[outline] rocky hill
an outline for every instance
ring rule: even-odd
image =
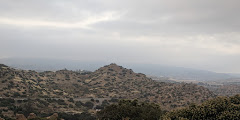
[[[13,98],[17,100],[36,99],[44,101],[51,99],[58,99],[62,100],[65,104],[62,111],[66,110],[70,107],[78,111],[83,108],[77,108],[76,101],[87,100],[91,98],[95,100],[98,99],[100,100],[99,104],[105,100],[116,99],[137,99],[141,101],[146,101],[158,103],[162,106],[163,109],[168,110],[185,106],[191,103],[199,103],[208,99],[215,97],[213,93],[203,87],[192,84],[180,83],[182,84],[158,82],[151,79],[140,73],[134,73],[133,70],[124,68],[115,64],[111,64],[100,68],[93,72],[83,72],[66,70],[40,72],[21,70],[14,69],[7,66],[0,64],[0,97],[5,98]],[[58,107],[57,111],[62,106],[58,106],[54,104],[46,104],[46,107]],[[74,100],[75,102],[71,103],[68,99]],[[91,102],[96,105],[96,102]]]

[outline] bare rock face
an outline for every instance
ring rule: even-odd
[[[27,118],[22,114],[16,114],[16,120],[27,120]]]
[[[32,119],[36,118],[36,114],[32,113],[30,113],[27,119]]]
[[[55,113],[51,116],[47,117],[48,120],[57,120],[58,119],[58,115],[59,114]]]

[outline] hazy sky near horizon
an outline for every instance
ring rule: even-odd
[[[240,17],[239,13],[240,9],[240,0],[134,0],[0,0],[0,58],[14,57],[37,58],[45,58],[64,59],[86,61],[97,61],[131,63],[148,63],[204,69],[219,72],[233,72],[240,73]]]

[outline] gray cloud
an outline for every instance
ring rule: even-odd
[[[238,15],[240,0],[203,0],[199,1],[187,0],[145,0],[141,1],[135,0],[123,0],[119,1],[107,0],[91,0],[87,1],[75,0],[43,0],[39,1],[35,0],[0,0],[0,40],[1,44],[0,51],[0,58],[5,57],[30,57],[53,58],[78,59],[83,61],[94,60],[98,61],[119,62],[148,63],[162,64],[198,68],[222,72],[240,72],[240,66],[238,62],[240,55],[240,16]]]

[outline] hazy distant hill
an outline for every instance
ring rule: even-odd
[[[212,71],[200,70],[188,68],[178,67],[167,66],[161,65],[154,65],[148,64],[138,65],[132,64],[134,65],[127,65],[131,68],[137,71],[137,72],[140,71],[148,75],[160,76],[164,76],[173,78],[183,80],[191,80],[202,81],[206,81],[221,80],[230,78],[235,77],[227,74],[211,72]]]
[[[123,65],[128,68],[130,68],[137,72],[143,73],[152,76],[162,77],[162,76],[166,77],[170,77],[175,79],[186,80],[207,81],[223,80],[224,79],[234,78],[239,77],[235,75],[237,74],[228,74],[211,72],[211,71],[193,69],[180,67],[166,66],[162,65],[146,64],[134,64],[120,63]],[[94,71],[100,67],[109,63],[104,62],[93,62],[89,61],[87,62],[83,62],[76,60],[66,60],[46,59],[36,59],[32,58],[28,59],[18,58],[8,58],[4,59],[0,59],[0,63],[1,63],[14,67],[29,70],[44,71],[48,70],[53,71],[66,68],[70,70],[75,70],[79,69],[86,70]]]
[[[32,58],[7,58],[3,59],[0,59],[0,63],[5,64],[12,67],[27,70],[44,71],[53,71],[60,70],[66,68],[70,70],[79,70],[77,69],[93,71],[97,69],[102,66],[106,65],[108,63],[100,62],[81,62],[77,60],[66,60],[56,59],[52,59],[36,58],[38,59]]]
[[[221,96],[231,96],[235,95],[240,94],[240,79],[238,78],[234,78],[236,79],[229,79],[223,80],[213,81],[199,82],[198,85],[205,86],[203,87],[207,88],[215,93],[216,95]]]

